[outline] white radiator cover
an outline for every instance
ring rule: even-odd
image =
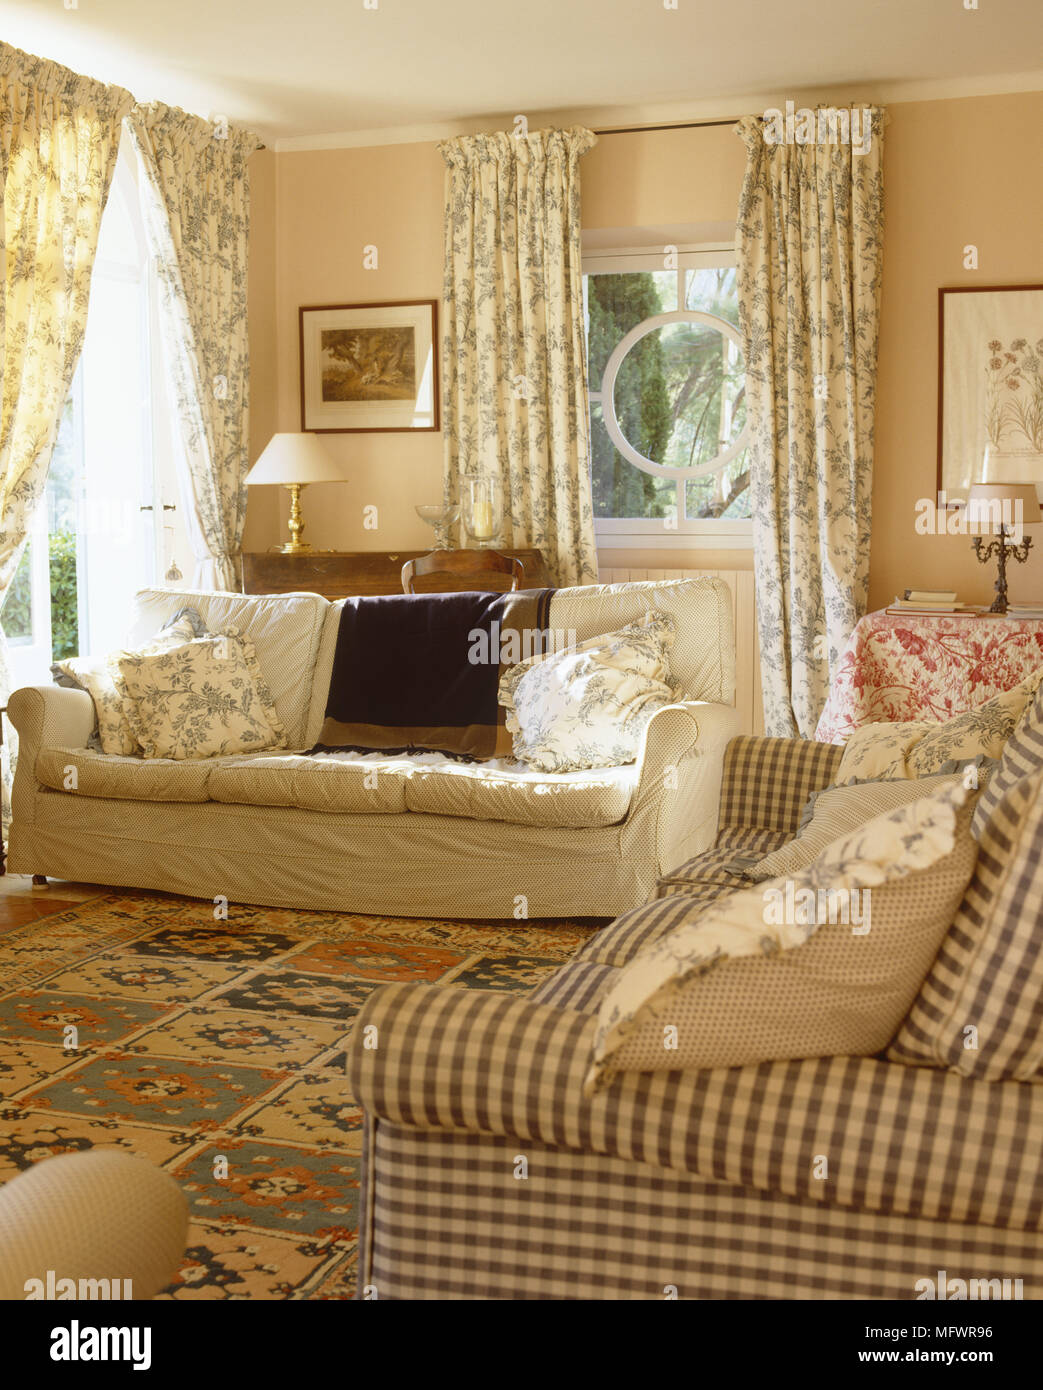
[[[747,570],[649,569],[601,566],[599,570],[599,583],[614,583],[710,577],[719,578],[727,584],[731,592],[736,645],[736,692],[735,705],[741,716],[741,732],[745,734],[763,734],[764,728],[759,646],[757,630],[753,571]]]

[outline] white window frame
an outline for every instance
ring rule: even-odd
[[[671,518],[657,519],[625,518],[594,518],[598,549],[749,549],[752,545],[752,519],[681,519],[685,487],[677,470],[653,465],[657,475],[678,477],[677,511]],[[646,246],[586,252],[582,264],[583,275],[643,271],[664,271],[664,248]],[[677,246],[678,305],[684,302],[685,273],[688,269],[729,267],[738,264],[735,249],[732,243],[704,243]],[[606,366],[621,360],[635,341],[654,326],[688,319],[690,311],[672,311],[656,316],[631,330],[614,349]],[[621,449],[610,410],[606,410],[603,390],[590,390],[590,402],[601,404],[607,429],[617,449],[637,467],[632,448],[625,440]],[[739,450],[733,445],[727,456]],[[685,469],[687,476],[697,476]]]

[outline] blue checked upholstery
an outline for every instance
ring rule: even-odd
[[[821,1057],[701,1071],[627,1072],[590,1097],[583,1095],[599,1003],[623,964],[682,918],[740,885],[722,866],[738,853],[767,852],[794,834],[805,801],[833,779],[841,749],[797,741],[740,738],[727,749],[717,845],[660,881],[658,898],[594,934],[571,961],[528,997],[402,984],[384,986],[369,996],[354,1035],[376,1037],[378,1045],[349,1047],[348,1083],[366,1111],[359,1281],[362,1296],[389,1298],[663,1298],[673,1288],[681,1298],[917,1298],[916,1283],[944,1267],[952,1277],[1021,1278],[1026,1299],[1043,1297],[1043,1086],[964,1073],[939,1058]],[[1005,819],[1031,808],[1024,781],[1003,799]],[[1016,1050],[1035,1018],[1022,999],[1008,1043]],[[1039,917],[1018,939],[1021,959],[1033,968]]]

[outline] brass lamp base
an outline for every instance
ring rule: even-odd
[[[313,552],[313,547],[300,539],[305,528],[300,503],[300,493],[307,484],[301,483],[285,484],[291,495],[291,504],[288,525],[290,540],[281,546],[274,548],[277,553],[292,555],[308,554]]]

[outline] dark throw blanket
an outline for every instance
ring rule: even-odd
[[[314,753],[337,751],[439,752],[466,760],[486,760],[511,754],[512,740],[504,725],[505,712],[496,702],[500,676],[506,666],[547,649],[551,589],[529,589],[510,593],[466,592],[348,598],[342,609],[325,719]]]

